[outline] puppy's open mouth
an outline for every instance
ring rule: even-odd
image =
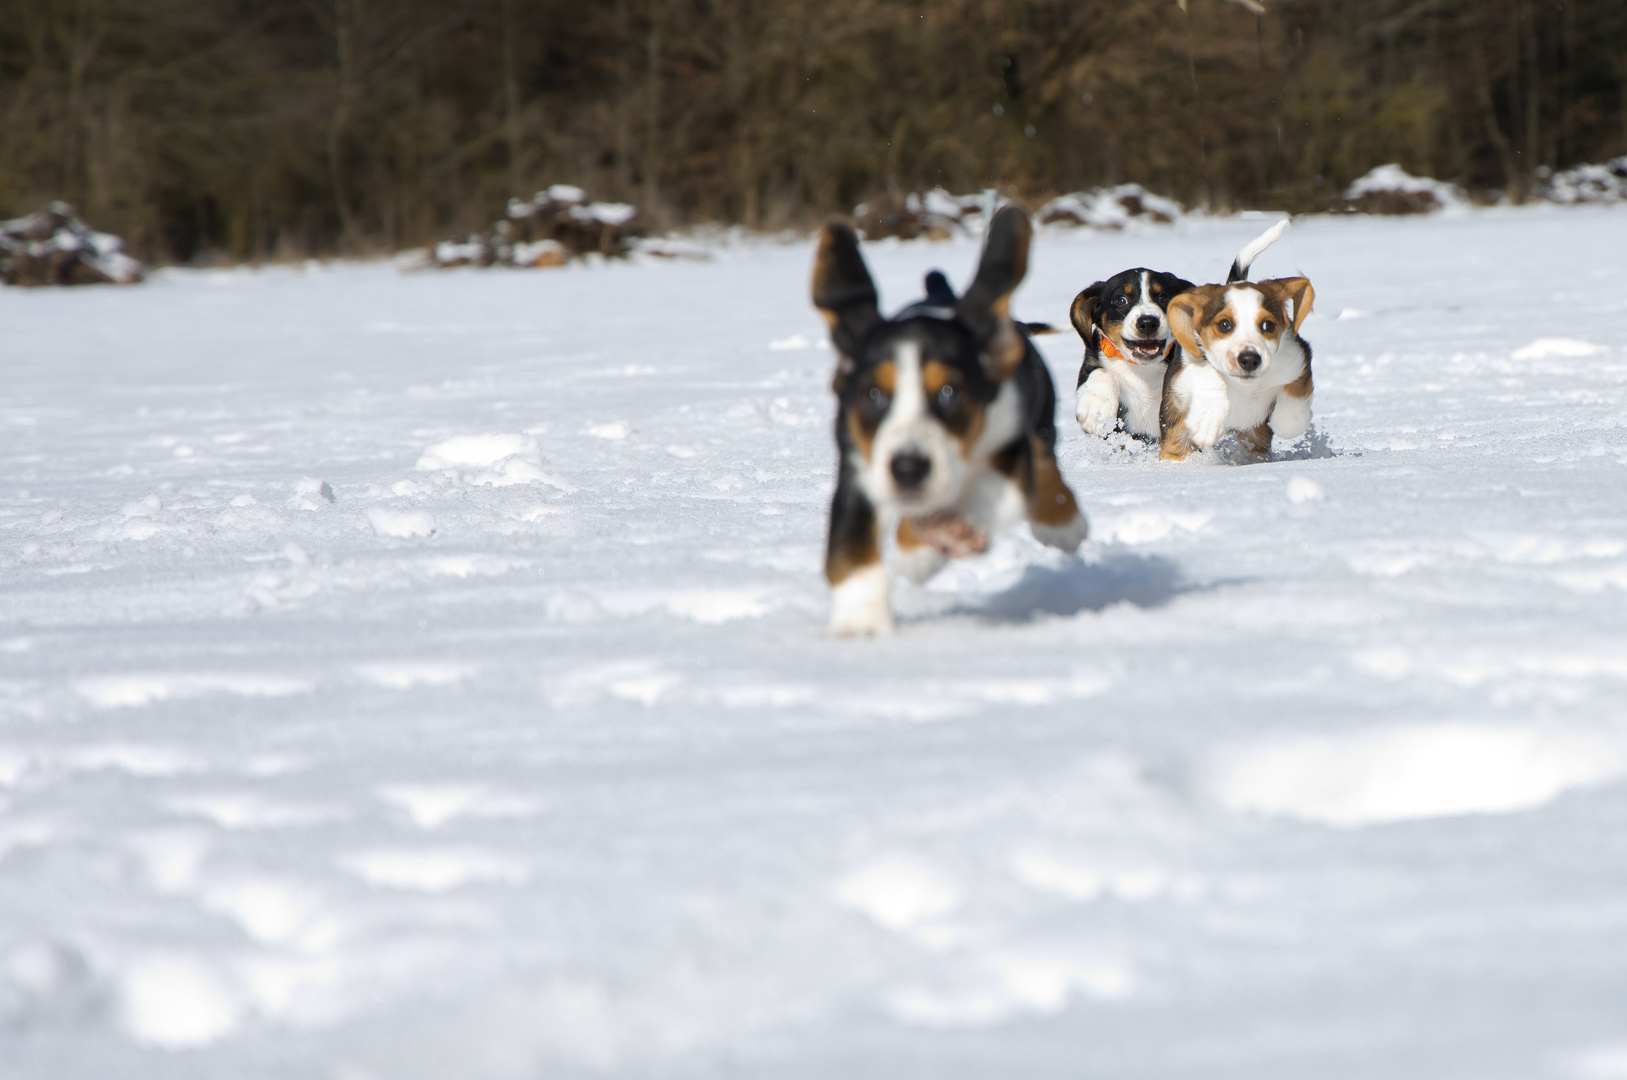
[[[1146,361],[1160,359],[1164,356],[1167,348],[1167,343],[1159,339],[1139,341],[1126,338],[1125,344],[1128,355],[1138,361]]]

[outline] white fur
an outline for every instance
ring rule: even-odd
[[[1137,304],[1128,310],[1124,315],[1122,337],[1142,341],[1156,339],[1166,344],[1170,335],[1165,311],[1158,304],[1152,295],[1150,277],[1151,271],[1142,271],[1140,278],[1140,299]],[[1157,318],[1157,328],[1150,334],[1143,334],[1137,325],[1137,320],[1144,316],[1151,316]]]
[[[962,487],[967,466],[954,439],[929,411],[922,380],[922,368],[919,343],[906,339],[899,342],[894,352],[895,386],[890,408],[877,430],[868,462],[857,461],[861,486],[877,508],[896,507],[911,515],[922,515],[951,506]],[[891,471],[892,458],[903,452],[921,453],[931,465],[925,484],[917,491],[899,492]]]
[[[918,585],[923,584],[939,572],[948,562],[948,558],[935,548],[928,546],[922,546],[910,549],[899,548],[894,555],[893,565],[904,576],[914,584]]]
[[[1227,382],[1212,366],[1201,362],[1188,362],[1178,373],[1171,388],[1186,414],[1186,428],[1189,439],[1200,449],[1210,449],[1226,432],[1230,405]]]
[[[1076,514],[1074,520],[1063,526],[1046,526],[1035,522],[1031,524],[1031,530],[1035,540],[1069,554],[1075,553],[1088,534],[1088,522],[1082,514]]]
[[[1252,264],[1261,254],[1278,240],[1290,223],[1290,219],[1285,218],[1269,228],[1257,238],[1246,246],[1235,259],[1246,277]]]
[[[895,629],[890,605],[888,576],[881,564],[877,563],[854,572],[832,589],[832,607],[828,633],[837,636],[857,636],[889,634]]]
[[[1076,393],[1076,418],[1085,434],[1099,437],[1109,435],[1117,422],[1120,402],[1118,384],[1113,374],[1104,367],[1093,370],[1084,383],[1079,386]]]

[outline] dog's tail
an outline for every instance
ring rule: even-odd
[[[1041,335],[1052,334],[1060,332],[1060,328],[1046,322],[1018,322],[1017,324],[1024,334],[1031,337]]]
[[[1260,255],[1279,239],[1289,223],[1289,219],[1284,218],[1243,248],[1236,257],[1231,267],[1226,281],[1228,285],[1246,281],[1252,264]]]

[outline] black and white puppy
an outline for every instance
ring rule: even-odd
[[[827,319],[839,360],[833,386],[839,400],[835,430],[840,468],[828,533],[826,575],[833,592],[829,631],[843,635],[887,633],[893,629],[889,580],[882,561],[883,536],[893,533],[898,570],[917,582],[926,580],[952,558],[984,551],[990,536],[1026,518],[1037,540],[1072,553],[1087,536],[1087,524],[1055,461],[1055,394],[1049,371],[1010,310],[1011,295],[1025,277],[1032,227],[1023,211],[1008,205],[992,218],[975,280],[958,300],[940,273],[928,277],[928,297],[888,320],[879,313],[877,293],[850,225],[832,221],[821,233],[812,284],[813,301]]]
[[[1159,407],[1169,354],[1178,347],[1171,334],[1167,315],[1168,301],[1194,284],[1169,273],[1142,268],[1123,271],[1080,292],[1071,305],[1070,320],[1085,343],[1085,356],[1077,381],[1075,417],[1086,435],[1106,436],[1120,424],[1127,433],[1146,439],[1156,438],[1159,430]]]

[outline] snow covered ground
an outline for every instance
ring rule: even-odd
[[[5,373],[0,418],[0,1077],[385,1080],[534,1077],[1627,1078],[1627,208],[1537,208],[1407,220],[1305,219],[1256,266],[1262,277],[1304,271],[1316,284],[1316,437],[1269,464],[1185,463],[1061,430],[1061,460],[1094,528],[1077,560],[1013,534],[922,590],[900,587],[901,633],[889,641],[826,641],[820,552],[833,466],[828,348],[806,294],[811,245],[731,247],[711,262],[404,275],[387,266],[164,273],[134,288],[0,292]],[[1213,281],[1263,221],[1231,219],[1128,234],[1041,235],[1016,314],[1063,323],[1072,294],[1098,276],[1142,263]],[[875,245],[868,252],[889,309],[915,298],[928,267],[969,278],[974,244]],[[1069,403],[1080,347],[1061,335],[1040,339]]]

